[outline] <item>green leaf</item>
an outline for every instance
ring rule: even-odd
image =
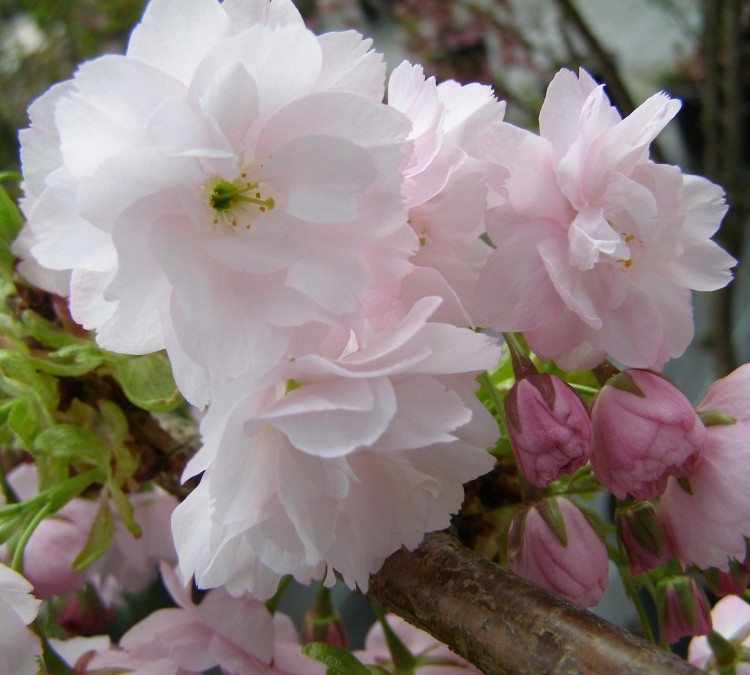
[[[92,371],[107,361],[106,357],[96,345],[89,343],[67,345],[43,357],[32,357],[31,362],[37,370],[57,376],[68,377],[78,377]]]
[[[23,219],[18,209],[2,186],[0,186],[0,274],[6,281],[11,281],[12,277],[12,272],[15,258],[10,249],[11,245],[23,223]]]
[[[91,343],[64,331],[53,323],[49,321],[30,309],[28,309],[23,312],[21,319],[24,326],[30,337],[46,347],[53,349],[59,349],[71,345],[91,344]]]
[[[26,398],[19,398],[13,402],[7,422],[9,428],[16,436],[24,448],[28,449],[32,448],[35,440],[41,429],[38,413],[33,404]]]
[[[308,656],[322,663],[327,667],[326,671],[327,675],[370,675],[370,671],[357,659],[349,652],[343,648],[325,643],[317,642],[306,644],[301,651]]]
[[[112,365],[112,374],[123,390],[128,399],[135,405],[141,409],[158,412],[164,412],[172,410],[179,405],[182,399],[173,378],[171,367],[168,360],[160,352],[146,355],[117,359]]]
[[[142,533],[141,527],[135,520],[133,516],[133,506],[119,486],[111,480],[108,485],[114,503],[121,520],[131,534],[135,537],[140,537]]]
[[[99,508],[85,545],[71,565],[73,571],[81,571],[100,558],[108,550],[114,531],[114,517],[110,507],[107,492],[103,491]]]
[[[61,458],[71,461],[82,460],[94,466],[105,467],[109,465],[110,452],[106,442],[101,438],[89,430],[74,424],[60,424],[40,432],[34,443],[33,453],[47,455],[56,458]]]

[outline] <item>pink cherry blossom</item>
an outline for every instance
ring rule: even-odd
[[[433,76],[425,79],[423,67],[404,62],[391,73],[388,89],[388,104],[406,115],[413,122],[409,138],[414,144],[411,162],[404,167],[405,186],[409,223],[419,238],[419,249],[410,261],[417,267],[405,281],[404,293],[417,299],[418,295],[438,295],[445,300],[434,319],[460,325],[474,324],[471,314],[472,299],[479,273],[492,249],[479,237],[485,233],[485,216],[487,209],[486,175],[502,173],[498,166],[478,160],[478,136],[488,125],[503,118],[506,103],[497,101],[490,87],[476,84],[462,86],[452,80],[437,85]]]
[[[742,562],[746,555],[745,537],[750,537],[750,418],[750,365],[746,364],[714,383],[696,409],[702,413],[717,412],[731,417],[723,423],[708,424],[702,462],[686,477],[689,486],[681,485],[674,479],[670,479],[661,501],[661,515],[663,524],[671,539],[678,555],[686,564],[695,564],[702,568],[714,567],[727,571],[730,557]]]
[[[191,599],[191,586],[184,587],[171,569],[163,564],[162,578],[178,607],[158,610],[131,628],[120,640],[119,648],[98,653],[89,664],[89,668],[122,668],[129,672],[169,674],[201,673],[217,666],[224,673],[240,675],[275,673],[282,675],[321,675],[326,671],[322,665],[302,655],[300,645],[289,644],[296,641],[296,633],[289,618],[280,614],[272,617],[262,603],[250,596],[232,597],[222,589],[211,590],[197,606]],[[292,665],[293,671],[277,665],[276,651],[285,651],[290,647],[300,656],[296,659],[284,655],[280,660]]]
[[[331,585],[337,572],[350,587],[367,588],[369,575],[377,571],[387,556],[402,546],[416,548],[426,532],[446,527],[463,500],[463,484],[489,470],[494,462],[485,450],[495,442],[498,427],[473,394],[477,373],[498,363],[497,343],[473,330],[426,322],[440,300],[426,297],[404,319],[383,332],[368,332],[337,347],[338,352],[329,356],[308,354],[274,369],[263,378],[254,375],[238,379],[219,393],[201,425],[204,446],[187,467],[185,478],[206,470],[197,489],[174,511],[173,530],[183,576],[194,575],[200,587],[226,586],[233,594],[248,590],[261,597],[272,595],[282,574],[292,574],[303,583],[322,578]]]
[[[506,418],[508,422],[508,431],[517,465],[525,478],[535,486],[544,487],[564,474],[574,472],[588,461],[591,454],[592,432],[588,413],[582,401],[570,387],[557,377],[546,373],[531,375],[518,381],[511,389],[505,400]]]
[[[202,406],[211,398],[205,382],[217,383],[285,356],[290,345],[317,334],[309,324],[348,325],[361,315],[374,277],[395,293],[418,241],[407,224],[401,193],[401,167],[409,157],[408,118],[382,103],[385,65],[363,37],[353,31],[316,36],[307,30],[291,0],[192,0],[189,11],[170,0],[153,0],[133,33],[125,56],[106,56],[82,65],[71,80],[52,89],[30,107],[31,127],[21,133],[25,196],[22,205],[31,229],[31,254],[42,267],[71,273],[69,296],[72,314],[108,350],[142,354],[167,347],[180,388],[191,401]],[[372,255],[371,249],[401,231],[400,246],[389,253],[404,265]]]
[[[726,210],[722,189],[702,178],[683,174],[677,167],[654,163],[648,157],[649,145],[681,106],[661,92],[651,97],[624,120],[610,104],[602,89],[585,71],[560,70],[551,82],[540,115],[540,136],[503,122],[493,125],[483,136],[487,157],[508,170],[510,175],[501,188],[505,201],[488,216],[488,233],[496,248],[480,276],[475,299],[479,322],[501,331],[522,331],[534,351],[568,369],[594,367],[607,355],[629,367],[658,368],[669,358],[679,356],[694,336],[690,290],[714,290],[728,284],[735,260],[710,240]]]
[[[747,602],[736,596],[728,596],[718,601],[711,611],[713,630],[732,643],[738,651],[743,650],[750,651],[750,606]],[[706,636],[692,638],[688,650],[688,660],[693,666],[714,674],[719,671],[713,652]],[[746,662],[736,663],[736,675],[750,675],[750,663]]]
[[[687,398],[668,380],[658,373],[642,370],[629,370],[613,376],[601,390],[594,402],[591,415],[593,438],[592,466],[597,477],[608,490],[621,500],[629,493],[639,499],[651,499],[659,496],[665,489],[668,476],[684,477],[701,461],[706,435],[705,429]]]
[[[26,627],[36,618],[40,601],[31,595],[32,585],[24,577],[8,567],[0,563],[0,672],[18,675],[36,675],[38,671],[37,659],[41,654],[42,649],[39,637]]]
[[[385,618],[391,629],[416,660],[415,675],[447,675],[463,673],[479,675],[480,671],[427,633],[413,626],[400,617],[389,613]],[[367,634],[364,649],[353,653],[362,663],[378,665],[390,671],[389,666],[392,666],[392,656],[381,624],[377,621]]]
[[[608,582],[608,558],[604,544],[578,508],[566,498],[553,497],[546,501],[553,504],[538,503],[518,513],[511,524],[508,568],[526,580],[583,607],[589,607],[599,603]],[[554,531],[542,514],[542,510],[557,505],[565,533]]]

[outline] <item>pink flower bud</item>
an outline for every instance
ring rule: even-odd
[[[745,566],[737,561],[733,559],[729,561],[729,567],[728,571],[721,570],[715,567],[709,568],[703,571],[703,574],[709,589],[714,596],[719,597],[723,597],[729,595],[740,595],[748,588],[748,572]]]
[[[705,595],[694,579],[688,576],[681,576],[667,578],[660,581],[657,587],[657,601],[659,612],[659,621],[661,636],[667,643],[671,644],[683,637],[693,635],[703,635],[711,632],[712,626],[709,603]]]
[[[643,370],[628,370],[610,378],[595,400],[591,416],[594,442],[592,460],[593,470],[603,485],[619,499],[624,499],[628,493],[639,499],[654,499],[664,491],[668,476],[683,477],[696,467],[701,458],[706,436],[706,430],[687,398],[668,380],[655,372]]]
[[[608,560],[606,548],[581,511],[566,498],[554,497],[534,504],[516,515],[511,526],[508,550],[510,570],[527,580],[584,607],[591,607],[599,602],[608,583]]]
[[[532,484],[538,487],[544,487],[564,474],[574,472],[589,460],[591,453],[592,437],[591,424],[585,406],[573,390],[565,383],[555,376],[547,374],[534,374],[519,381],[513,386],[505,400],[505,408],[508,430],[516,462],[523,476]]]
[[[320,583],[312,608],[304,615],[302,627],[302,643],[307,644],[311,642],[324,642],[336,646],[346,648],[347,644],[341,613],[333,607],[330,595],[330,590]]]
[[[674,555],[673,550],[658,521],[655,506],[649,502],[638,502],[625,508],[618,509],[616,515],[616,523],[618,540],[627,557],[630,574],[634,576],[654,568],[667,560]]]

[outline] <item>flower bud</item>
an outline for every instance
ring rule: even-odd
[[[679,576],[662,579],[657,586],[657,599],[661,636],[667,643],[671,644],[683,637],[693,635],[703,635],[711,631],[712,625],[709,603],[704,593],[693,578],[688,576]]]
[[[585,406],[575,392],[564,382],[555,376],[547,374],[533,374],[519,381],[513,386],[505,400],[505,409],[509,435],[517,465],[527,481],[538,487],[544,487],[564,474],[574,472],[589,460],[591,453],[592,437],[591,424]]]
[[[671,544],[665,535],[658,521],[655,506],[649,502],[639,502],[616,510],[616,523],[618,540],[627,557],[630,574],[634,576],[654,568],[667,560],[674,555]]]
[[[627,370],[609,379],[595,400],[591,417],[594,439],[592,460],[593,470],[603,485],[619,499],[624,499],[628,493],[639,499],[652,499],[658,497],[665,489],[668,476],[683,477],[696,467],[701,458],[706,436],[706,430],[687,398],[668,380],[655,372],[643,370]]]
[[[554,497],[534,504],[516,515],[510,529],[508,550],[510,570],[527,580],[584,607],[591,607],[599,602],[608,582],[608,558],[605,546],[584,515],[574,504],[565,498]]]
[[[714,567],[709,568],[703,571],[703,574],[709,589],[714,596],[719,597],[742,594],[748,588],[748,572],[745,566],[737,561],[733,559],[729,561],[729,568],[727,572]]]
[[[302,643],[307,644],[311,642],[323,642],[336,646],[346,648],[346,639],[341,614],[331,605],[330,590],[321,583],[318,589],[313,606],[304,616],[302,627]]]

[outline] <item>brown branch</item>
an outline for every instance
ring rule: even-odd
[[[412,552],[401,550],[389,557],[380,572],[371,578],[368,595],[384,607],[427,631],[473,663],[487,675],[506,673],[577,673],[660,674],[701,673],[686,662],[601,619],[534,586],[468,549],[451,536],[443,533],[434,533],[427,536],[419,548]]]

